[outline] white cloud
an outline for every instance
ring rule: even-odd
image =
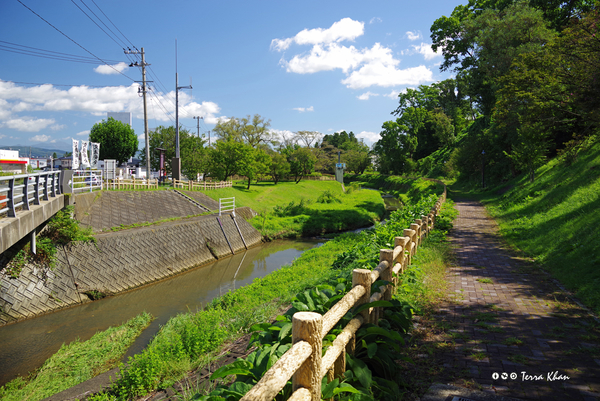
[[[52,119],[38,119],[31,117],[25,117],[23,118],[15,118],[9,119],[3,122],[3,125],[11,129],[15,129],[19,131],[26,132],[37,132],[43,129],[56,122]]]
[[[320,28],[312,29],[304,29],[292,38],[280,39],[273,39],[271,43],[271,49],[282,51],[287,49],[293,43],[304,45],[308,44],[315,45],[324,43],[327,44],[338,42],[345,40],[354,40],[355,38],[364,34],[364,23],[347,18],[344,18],[339,21],[333,23],[331,27],[327,29]]]
[[[30,139],[30,141],[35,142],[48,142],[51,138],[50,136],[46,135],[36,135]]]
[[[75,86],[68,89],[60,89],[48,84],[31,87],[18,86],[14,83],[0,80],[0,125],[19,130],[33,132],[42,130],[55,123],[54,119],[38,119],[13,115],[22,111],[48,111],[52,112],[67,111],[79,111],[105,118],[107,112],[131,112],[134,118],[143,119],[143,103],[138,95],[139,84],[135,83],[129,86],[120,86],[96,88],[92,88],[85,86]],[[188,93],[180,92],[179,96],[180,112],[184,116],[202,116],[207,124],[216,124],[220,107],[214,102],[204,101],[200,103],[196,102]],[[149,97],[148,118],[163,121],[172,121],[165,109],[170,113],[173,108],[174,91],[166,94],[159,92],[153,92]],[[61,129],[65,126],[55,125],[50,129]]]
[[[418,85],[424,82],[429,82],[433,81],[433,75],[431,70],[424,66],[420,66],[401,70],[397,69],[392,63],[392,65],[379,62],[380,63],[370,63],[351,73],[348,77],[341,82],[349,88],[356,89],[363,89],[375,85],[385,87],[403,85]]]
[[[379,133],[371,132],[367,131],[363,131],[356,135],[357,138],[362,139],[368,144],[372,145],[374,143],[378,141],[381,137]]]
[[[1,134],[0,135],[0,139],[6,138],[8,136]]]
[[[313,106],[309,106],[311,107],[305,108],[303,107],[293,108],[293,110],[296,110],[302,113],[303,112],[310,112],[314,111],[314,107]]]
[[[433,59],[437,57],[441,57],[442,53],[438,51],[439,52],[434,52],[432,49],[430,44],[424,43],[419,44],[421,45],[415,45],[411,46],[415,49],[416,52],[421,54],[424,56],[425,60],[429,60]]]
[[[417,31],[418,32],[407,31],[406,34],[407,38],[411,41],[413,41],[418,40],[422,38],[421,32]]]
[[[373,93],[369,91],[367,92],[362,94],[356,97],[359,99],[362,100],[367,100],[372,96],[379,96],[379,94]]]
[[[58,131],[64,129],[66,127],[65,125],[55,124],[51,126],[50,125],[50,129],[53,131]]]
[[[82,131],[75,134],[77,136],[89,136],[90,132],[90,130],[84,130],[86,131]]]
[[[385,87],[410,84],[415,85],[433,81],[433,73],[427,67],[422,66],[405,69],[399,69],[400,60],[394,58],[392,50],[376,42],[371,48],[358,49],[353,46],[346,47],[337,42],[354,37],[350,35],[324,35],[323,32],[332,30],[335,25],[351,19],[345,19],[336,23],[328,30],[316,29],[320,36],[327,36],[327,41],[315,37],[311,40],[298,41],[298,37],[303,31],[293,38],[281,40],[277,39],[273,40],[271,47],[278,50],[287,49],[292,42],[300,44],[313,44],[309,52],[294,55],[289,61],[282,58],[279,63],[285,67],[287,72],[306,74],[339,69],[348,76],[340,82],[353,89],[375,86]],[[361,23],[360,35],[362,35],[364,24]]]
[[[108,65],[104,64],[97,67],[93,70],[99,74],[108,75],[118,74],[128,68],[128,64],[124,62],[120,62],[120,63],[112,65]]]
[[[388,97],[392,99],[394,99],[398,98],[399,93],[401,93],[402,92],[394,89],[389,94],[385,94],[382,96]]]
[[[382,19],[378,17],[373,17],[369,22],[369,24],[372,24],[378,22],[376,23],[381,23],[382,21]]]

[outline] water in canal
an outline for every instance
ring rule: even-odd
[[[198,310],[215,297],[250,283],[256,278],[263,277],[300,256],[303,251],[319,245],[317,241],[305,241],[276,241],[189,271],[165,280],[128,292],[9,325],[0,328],[0,385],[4,384],[19,375],[25,375],[41,366],[45,360],[57,351],[63,343],[69,343],[78,338],[82,341],[89,339],[92,335],[111,326],[116,326],[144,311],[150,312],[156,318],[129,350],[128,356],[138,352],[145,347],[161,326],[165,324],[169,318],[179,313]]]

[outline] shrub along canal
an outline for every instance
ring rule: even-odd
[[[0,328],[0,386],[20,375],[25,376],[30,372],[38,368],[65,343],[65,345],[78,338],[84,342],[97,332],[119,324],[145,311],[157,317],[131,347],[126,356],[132,355],[141,351],[158,331],[171,317],[181,313],[200,309],[214,298],[252,282],[256,278],[263,277],[285,265],[290,263],[305,251],[321,244],[317,241],[306,240],[292,241],[279,240],[256,247],[244,252],[201,267],[195,268],[165,280],[124,293],[5,326]]]

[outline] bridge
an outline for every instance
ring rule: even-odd
[[[32,250],[35,254],[35,238],[38,227],[44,223],[65,206],[64,196],[61,192],[60,177],[60,171],[49,171],[38,173],[17,175],[0,177],[0,253],[2,253],[26,236],[30,236]]]

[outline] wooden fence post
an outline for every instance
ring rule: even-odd
[[[305,388],[310,391],[312,401],[319,401],[321,398],[321,379],[320,375],[321,371],[322,353],[322,315],[312,312],[296,312],[292,318],[292,343],[294,344],[300,341],[306,341],[312,346],[312,354],[301,366],[292,377],[293,392],[300,388]]]
[[[364,286],[366,291],[364,295],[356,301],[356,306],[361,305],[370,302],[371,290],[371,271],[366,269],[353,269],[352,283],[352,287],[359,285]],[[369,308],[361,312],[365,323],[370,323],[370,313]]]
[[[381,279],[389,282],[383,295],[383,299],[388,301],[392,299],[393,281],[393,276],[392,271],[394,264],[393,255],[394,251],[390,249],[381,249],[380,252],[380,259],[379,257],[380,262],[384,261],[388,262],[388,266],[381,274]]]
[[[400,263],[401,267],[400,269],[400,273],[404,272],[406,265],[405,267],[406,256],[405,254],[406,250],[406,246],[410,240],[408,237],[395,237],[395,239],[394,243],[395,247],[401,247],[397,262]],[[394,278],[395,280],[395,286],[397,287],[398,283],[396,278]]]
[[[416,252],[417,247],[420,245],[419,237],[420,239],[420,224],[416,223],[412,223],[411,225],[410,223],[410,229],[416,232],[414,234],[414,239],[415,245],[413,251],[413,256]]]

